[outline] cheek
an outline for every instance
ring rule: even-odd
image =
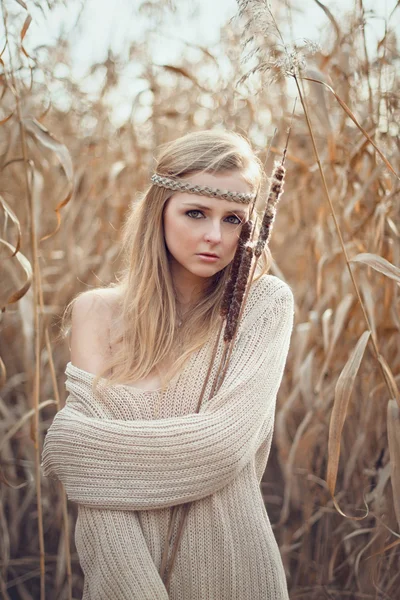
[[[187,247],[189,242],[193,239],[193,234],[185,222],[185,218],[178,214],[171,214],[166,211],[164,218],[164,232],[166,244],[170,251],[179,251],[183,248]]]
[[[223,244],[224,250],[225,261],[226,265],[230,263],[234,258],[237,247],[239,240],[239,233],[228,235]]]

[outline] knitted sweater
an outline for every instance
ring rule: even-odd
[[[221,338],[215,363],[199,414],[196,408],[215,338],[193,353],[179,375],[172,380],[163,397],[160,390],[142,390],[129,385],[114,384],[107,390],[100,384],[98,395],[94,395],[91,386],[94,375],[68,363],[66,368],[68,396],[64,407],[56,415],[47,433],[42,456],[42,474],[63,482],[69,500],[79,503],[75,542],[84,576],[83,600],[256,600],[288,600],[284,568],[260,490],[260,483],[267,463],[273,431],[276,395],[280,386],[289,347],[293,323],[294,302],[291,287],[273,275],[265,275],[252,284],[223,384],[211,399],[207,400],[223,348]],[[170,582],[169,596],[159,574],[172,506],[191,502]],[[182,507],[180,507],[173,538],[178,528]]]

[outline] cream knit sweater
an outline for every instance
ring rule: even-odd
[[[75,541],[85,578],[83,600],[255,600],[288,600],[285,574],[281,558],[260,491],[260,483],[267,463],[273,431],[276,395],[281,383],[292,331],[294,304],[291,288],[275,276],[264,275],[252,285],[223,385],[212,399],[203,402],[199,413],[194,412],[207,370],[214,338],[193,354],[180,374],[172,380],[163,398],[159,390],[146,391],[127,385],[115,384],[106,391],[101,384],[96,398],[91,389],[93,375],[68,363],[66,368],[68,397],[64,408],[57,413],[47,433],[42,456],[43,475],[63,481],[68,498],[78,504]],[[171,579],[169,597],[159,575],[162,553],[166,538],[171,506],[179,505],[194,500],[187,517]],[[213,376],[224,346],[220,340]],[[211,376],[205,395],[206,400],[211,387]]]

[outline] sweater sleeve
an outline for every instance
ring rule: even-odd
[[[119,421],[86,416],[67,403],[56,415],[46,437],[42,455],[43,475],[63,481],[69,500],[92,507],[115,509],[141,510],[162,508],[197,500],[216,492],[235,479],[244,466],[252,459],[266,434],[266,423],[270,433],[273,428],[276,395],[280,386],[288,352],[293,324],[293,293],[285,283],[269,298],[261,315],[237,340],[223,384],[217,393],[201,407],[200,412],[164,419]]]

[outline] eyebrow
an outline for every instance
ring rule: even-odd
[[[200,208],[206,211],[210,211],[212,209],[211,208],[201,204],[189,202],[190,203],[183,203],[184,206],[193,206],[197,208]],[[238,210],[233,210],[231,211],[227,210],[226,213],[231,213],[240,214],[243,216],[247,215],[246,214],[245,211],[244,211],[240,209],[236,209]]]

